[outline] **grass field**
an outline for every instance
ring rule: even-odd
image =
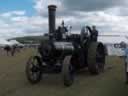
[[[128,96],[128,86],[126,86],[124,82],[125,80],[125,78],[123,69],[123,60],[120,59],[122,58],[112,57],[107,57],[106,64],[105,72],[97,76],[91,76],[88,72],[84,72],[80,74],[77,74],[74,84],[70,87],[69,88],[65,88],[61,79],[61,75],[45,75],[41,82],[35,85],[32,85],[27,81],[24,70],[25,70],[25,65],[28,58],[33,54],[35,54],[34,50],[30,49],[26,49],[23,51],[20,52],[22,53],[17,53],[16,56],[12,57],[10,56],[8,57],[5,55],[0,55],[0,96]]]

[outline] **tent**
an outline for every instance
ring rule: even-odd
[[[11,46],[12,45],[9,41],[2,39],[0,39],[0,47],[3,47],[7,45]]]
[[[23,46],[25,45],[15,40],[9,40],[9,41],[12,45],[16,45],[24,47]]]
[[[108,43],[109,44],[114,44],[118,43],[118,44],[122,42],[122,41],[128,44],[128,39],[124,36],[100,36],[98,37],[98,41],[99,41],[106,44]]]
[[[0,47],[3,47],[7,45],[11,46],[16,45],[20,46],[24,46],[24,45],[15,40],[11,40],[9,41],[4,39],[0,39]]]
[[[9,40],[9,42],[13,45],[18,44],[16,45],[20,44],[18,41],[14,40]]]
[[[98,39],[98,41],[103,43],[106,47],[107,49],[108,55],[113,56],[124,56],[124,52],[122,47],[120,43],[123,42],[125,42],[128,46],[128,39],[124,36],[99,36]]]

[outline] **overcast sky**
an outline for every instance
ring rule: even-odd
[[[31,35],[41,35],[44,33],[48,32],[48,20],[47,16],[48,16],[47,6],[50,4],[56,4],[57,6],[57,25],[61,24],[61,21],[64,20],[66,25],[72,25],[72,32],[79,33],[81,29],[82,26],[90,25],[91,26],[96,24],[97,28],[100,32],[100,34],[111,34],[128,35],[128,0],[1,0],[0,3],[0,38],[8,38],[24,36]]]

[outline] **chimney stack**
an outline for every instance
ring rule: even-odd
[[[53,34],[54,36],[56,29],[56,7],[57,9],[56,5],[50,5],[48,6],[49,18],[49,34]]]

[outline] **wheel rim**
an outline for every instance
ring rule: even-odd
[[[96,67],[99,71],[103,71],[104,70],[105,58],[105,51],[103,47],[104,46],[98,46],[96,54]]]
[[[69,86],[72,85],[72,84],[74,80],[74,69],[72,65],[71,63],[70,65],[71,61],[70,63],[71,57],[72,56],[66,56],[63,62],[62,72],[64,77],[63,76],[64,84],[65,86]]]
[[[72,65],[70,65],[69,68],[69,72],[71,80],[72,82],[74,79],[74,69]]]
[[[90,73],[98,75],[96,74],[100,74],[99,73],[104,71],[105,59],[106,54],[105,53],[105,46],[101,43],[93,42],[91,43],[90,44],[88,50],[87,60],[88,66],[88,70],[89,68]]]
[[[28,77],[33,80],[37,80],[38,76],[39,78],[40,72],[39,66],[38,62],[36,58],[30,58],[28,62],[27,71]]]

